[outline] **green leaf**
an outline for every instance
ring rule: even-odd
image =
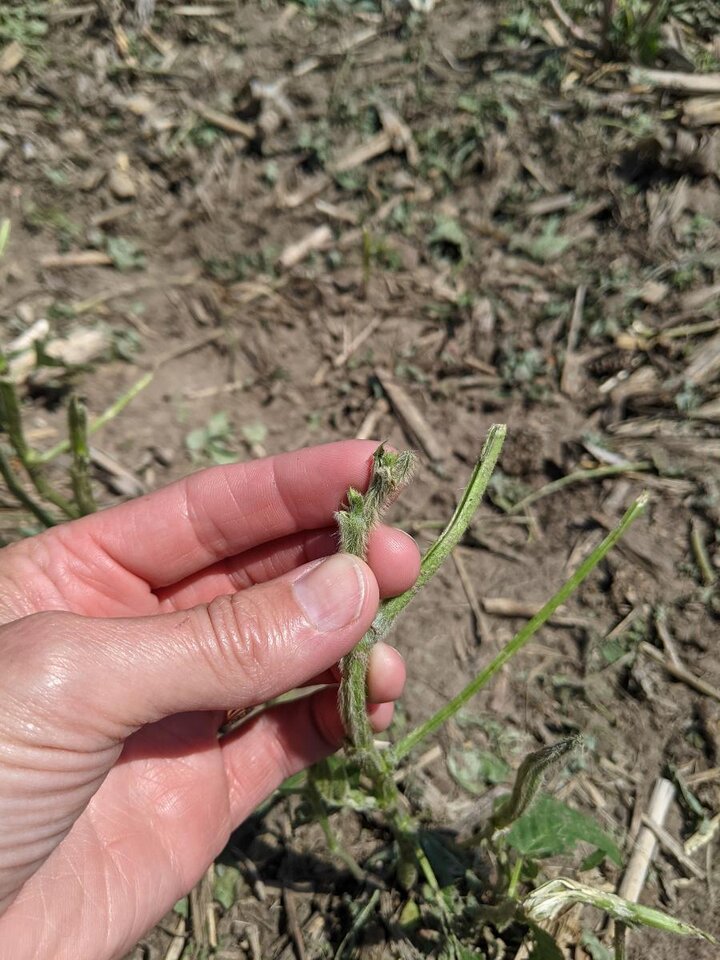
[[[207,425],[207,432],[210,437],[219,438],[224,438],[228,436],[230,428],[226,411],[220,411],[210,416]]]
[[[563,954],[554,938],[546,931],[542,928],[533,924],[530,928],[534,944],[529,960],[564,960]]]
[[[179,916],[187,919],[189,915],[189,900],[187,895],[176,902],[173,908],[173,912]]]
[[[452,253],[452,258],[457,261],[466,260],[469,253],[469,244],[467,238],[458,222],[451,218],[438,218],[435,227],[429,237],[429,246],[440,253],[449,249]]]
[[[542,858],[570,852],[581,842],[592,844],[617,865],[622,863],[621,854],[615,842],[592,818],[547,795],[541,795],[533,806],[512,825],[505,836],[506,842],[525,857]]]
[[[239,872],[235,867],[223,865],[217,865],[215,872],[215,878],[213,888],[213,898],[223,906],[226,911],[235,903],[237,882],[240,876]]]
[[[502,759],[489,751],[479,750],[471,747],[451,750],[447,758],[447,766],[450,773],[460,786],[470,793],[477,795],[485,792],[488,784],[494,785],[508,780],[511,772],[509,765]]]
[[[584,931],[581,938],[581,944],[592,959],[593,960],[613,960],[613,951],[609,948],[602,944],[595,934],[589,931]]]
[[[268,432],[267,427],[260,421],[246,425],[241,428],[241,432],[244,439],[249,445],[262,444],[266,438]]]
[[[135,269],[143,269],[145,266],[145,257],[143,253],[133,241],[125,237],[108,237],[106,241],[106,251],[108,255],[112,260],[115,268],[121,271],[127,271]]]

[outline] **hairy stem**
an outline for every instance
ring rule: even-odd
[[[414,466],[413,454],[388,452],[382,444],[374,453],[372,475],[367,492],[363,494],[351,488],[347,494],[348,507],[336,515],[340,533],[341,551],[366,559],[369,535],[389,505],[408,482]],[[342,675],[339,698],[340,710],[346,733],[361,765],[365,764],[377,773],[381,770],[380,757],[374,757],[373,734],[367,715],[366,688],[366,676],[370,652],[378,637],[372,626],[353,651],[344,658],[341,664]]]
[[[413,750],[423,739],[437,730],[476,694],[517,653],[527,644],[537,631],[570,596],[600,562],[644,510],[649,496],[643,493],[629,508],[616,528],[611,531],[568,580],[542,608],[506,645],[488,665],[454,698],[446,704],[431,717],[397,743],[391,750],[391,760],[396,763]]]

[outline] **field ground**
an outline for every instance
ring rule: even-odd
[[[594,816],[630,850],[657,776],[676,769],[710,817],[720,810],[720,773],[698,776],[720,764],[720,703],[667,674],[648,648],[719,690],[717,575],[720,564],[720,126],[697,125],[698,95],[662,89],[631,70],[632,49],[610,57],[598,42],[599,22],[577,14],[585,5],[492,3],[446,0],[426,15],[403,6],[255,3],[157,4],[151,31],[141,32],[129,7],[106,1],[73,5],[28,2],[0,13],[0,212],[12,220],[10,243],[0,267],[0,314],[5,344],[45,317],[62,361],[87,360],[79,370],[43,365],[26,371],[28,428],[38,447],[50,446],[64,435],[63,395],[71,380],[95,416],[151,369],[154,379],[93,441],[112,460],[96,467],[97,492],[104,506],[226,457],[246,458],[362,433],[418,449],[422,466],[410,493],[394,509],[394,518],[425,546],[451,512],[491,422],[507,422],[510,435],[490,495],[457,557],[425,593],[393,637],[408,662],[409,682],[396,729],[414,724],[449,698],[559,585],[641,490],[650,489],[652,505],[622,545],[502,676],[443,732],[429,762],[413,773],[417,801],[437,826],[469,826],[497,774],[487,755],[514,768],[529,750],[581,730],[591,745],[582,763],[561,776],[552,791]],[[239,831],[222,861],[240,867],[238,891],[217,911],[221,958],[331,956],[349,928],[352,902],[366,895],[328,850],[319,825],[295,826],[295,802],[287,799]],[[641,898],[720,935],[716,842],[696,861],[705,879],[689,877],[673,855],[660,851]],[[720,31],[709,2],[683,5],[665,25],[654,66],[718,71]],[[358,957],[416,956],[390,934],[402,903],[383,890],[378,914],[361,935]],[[632,935],[629,956],[710,958],[715,948],[651,932]],[[378,826],[346,809],[332,820],[348,849],[361,861],[387,839]],[[551,482],[593,467],[615,467],[613,476],[574,482],[514,512],[513,506]],[[165,958],[179,919],[172,914],[130,956]],[[575,944],[598,917],[574,914],[566,938],[574,960],[601,957]],[[665,824],[676,839],[692,832],[692,813],[679,801]],[[1,533],[11,539],[29,523],[7,504],[0,512]],[[614,889],[618,871],[604,865],[591,876]],[[720,85],[703,107],[720,123]],[[572,872],[574,860],[557,858],[547,870]],[[259,900],[249,862],[263,878],[265,897]],[[203,955],[189,941],[184,957]]]

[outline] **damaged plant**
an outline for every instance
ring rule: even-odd
[[[308,817],[320,821],[333,852],[341,857],[358,881],[366,874],[334,837],[329,821],[330,810],[346,807],[377,817],[389,828],[395,841],[394,866],[398,884],[407,898],[402,929],[408,934],[424,910],[439,935],[439,956],[448,960],[501,956],[506,943],[525,944],[536,960],[561,960],[563,954],[545,926],[569,903],[583,903],[600,908],[616,919],[618,927],[646,924],[690,936],[707,936],[693,927],[568,878],[537,884],[539,858],[572,849],[577,842],[585,841],[596,847],[583,868],[597,866],[606,856],[620,866],[620,852],[612,839],[590,818],[540,792],[546,780],[558,772],[583,744],[582,736],[574,736],[528,755],[519,767],[511,793],[500,800],[475,835],[463,844],[448,840],[431,842],[396,780],[400,762],[429,735],[437,731],[520,650],[601,561],[645,508],[647,496],[638,498],[621,520],[547,603],[457,695],[421,725],[385,750],[378,749],[367,717],[366,678],[369,655],[374,644],[388,635],[401,613],[421,591],[462,538],[486,490],[504,442],[505,426],[493,425],[468,484],[449,523],[424,556],[416,584],[402,595],[382,602],[372,626],[354,650],[342,661],[339,706],[347,736],[345,760],[335,757],[313,768],[302,791]],[[388,451],[381,445],[374,454],[371,480],[366,494],[349,489],[346,507],[337,514],[341,549],[364,559],[370,533],[410,479],[415,465],[412,453]],[[378,899],[376,890],[359,910],[335,958],[344,957],[375,910]],[[624,940],[617,938],[616,957],[621,958]],[[456,865],[448,874],[448,859]]]

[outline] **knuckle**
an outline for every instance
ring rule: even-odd
[[[283,632],[270,611],[248,591],[242,594],[216,598],[203,610],[201,627],[204,648],[212,669],[231,690],[238,692],[238,682],[260,700],[269,685],[269,674],[272,670],[283,645]]]
[[[60,611],[51,611],[34,614],[14,622],[3,630],[2,647],[6,693],[12,698],[22,702],[39,718],[56,719],[66,705],[76,703],[79,680],[77,644],[73,642],[77,632],[76,616]]]

